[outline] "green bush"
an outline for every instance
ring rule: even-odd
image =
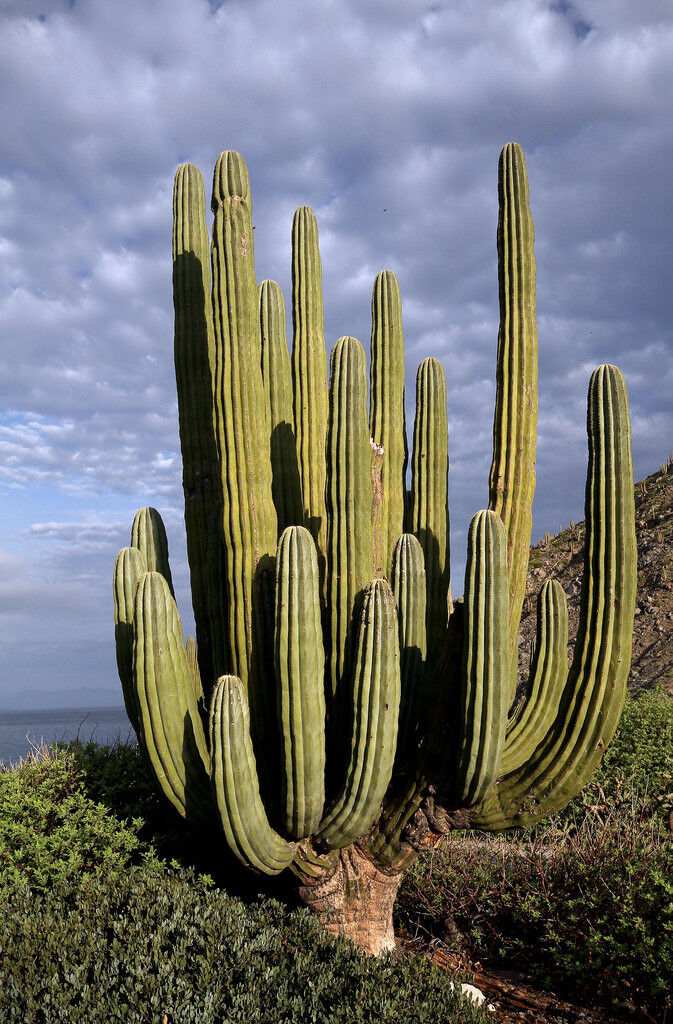
[[[673,803],[673,699],[660,689],[627,700],[620,727],[593,781],[565,810],[531,831],[488,836],[465,834],[416,864],[403,881],[398,904],[399,919],[409,931],[433,935],[483,961],[514,964],[554,989],[608,1003],[623,1002],[657,1011],[673,1004],[673,838],[665,826]]]
[[[62,880],[102,871],[108,874],[121,871],[142,860],[151,868],[153,861],[150,849],[138,836],[142,821],[137,819],[124,823],[111,816],[104,806],[91,800],[86,792],[83,778],[71,753],[62,751],[52,753],[44,750],[26,758],[15,767],[0,769],[0,900],[18,886],[26,886],[35,891],[46,889]]]
[[[484,1014],[452,994],[449,978],[421,958],[388,958],[378,961],[364,956],[348,943],[327,938],[307,911],[291,911],[271,899],[247,905],[185,872],[167,872],[161,877],[138,869],[112,879],[88,877],[75,889],[58,888],[35,897],[20,891],[9,898],[0,930],[0,1018],[4,1024],[89,1024],[93,1021],[158,1024],[163,1010],[178,1024],[341,1024],[361,1022],[436,1024],[484,1021]]]
[[[641,811],[661,819],[668,816],[673,809],[673,698],[662,689],[657,688],[627,699],[617,733],[609,747],[593,781],[570,807],[571,811],[580,806],[629,806],[635,799]]]
[[[518,967],[553,991],[608,1004],[627,1004],[657,1013],[673,1005],[673,841],[655,819],[646,820],[644,809],[636,803],[595,816],[588,814],[571,829],[563,831],[555,824],[528,837],[487,839],[466,833],[417,863],[404,879],[398,902],[398,916],[408,931],[433,935],[479,960]]]

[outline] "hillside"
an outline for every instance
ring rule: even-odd
[[[634,629],[633,660],[629,686],[632,693],[659,683],[673,695],[673,455],[657,471],[636,485],[635,492],[638,551],[638,594]],[[520,669],[526,675],[535,634],[535,612],[536,596],[545,579],[553,576],[563,585],[568,600],[571,650],[577,629],[583,560],[584,523],[576,523],[553,537],[547,536],[531,549],[527,590],[521,627]]]

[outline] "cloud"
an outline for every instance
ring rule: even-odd
[[[460,593],[465,527],[475,509],[484,504],[490,452],[498,312],[495,249],[497,156],[502,143],[514,137],[527,149],[538,261],[541,390],[536,535],[581,515],[586,449],[583,424],[588,376],[597,362],[617,362],[627,373],[634,419],[634,454],[639,476],[653,470],[667,455],[673,430],[670,250],[673,198],[668,182],[673,153],[669,98],[673,90],[673,13],[667,0],[637,6],[622,0],[509,0],[452,4],[401,0],[321,0],[282,6],[269,0],[154,0],[138,4],[5,1],[0,12],[0,94],[4,102],[0,192],[0,486],[7,511],[5,547],[51,576],[31,578],[44,643],[68,635],[63,617],[45,611],[74,601],[81,635],[102,644],[110,613],[105,599],[118,532],[140,503],[168,508],[183,603],[187,606],[176,395],[173,375],[170,249],[171,176],[177,163],[189,159],[201,166],[207,182],[217,151],[228,146],[244,152],[252,174],[258,277],[278,279],[289,298],[290,226],[293,209],[304,202],[314,206],[320,223],[328,342],[350,333],[367,342],[372,278],[384,265],[397,271],[403,295],[407,353],[408,422],[412,426],[415,365],[429,352],[440,356],[446,369],[449,399],[454,589]],[[74,565],[82,587],[62,595]]]

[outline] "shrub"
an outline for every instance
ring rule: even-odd
[[[4,1024],[88,1024],[95,1020],[128,1024],[159,1022],[163,1010],[178,1024],[324,1024],[413,1021],[422,1024],[482,1021],[485,1015],[450,992],[450,979],[420,958],[372,960],[344,942],[327,938],[306,911],[293,912],[269,899],[248,906],[185,872],[166,872],[162,878],[139,869],[113,879],[87,878],[75,890],[60,886],[35,898],[22,891],[10,896],[0,934],[0,1018]]]
[[[627,699],[617,734],[608,749],[594,780],[570,806],[566,814],[571,814],[579,807],[630,806],[635,797],[641,812],[661,818],[667,817],[673,810],[673,698],[662,689],[658,688]]]
[[[93,801],[86,794],[83,779],[72,754],[65,751],[53,752],[43,749],[13,767],[0,769],[0,899],[18,886],[26,886],[35,891],[46,889],[62,880],[101,871],[108,873],[119,872],[144,859],[150,870],[153,863],[150,848],[139,838],[140,820],[123,823],[111,816],[104,806]]]
[[[656,820],[644,821],[644,811],[634,798],[631,810],[623,805],[598,817],[587,815],[564,833],[555,825],[517,842],[496,836],[490,842],[468,834],[453,841],[415,865],[403,883],[399,901],[401,919],[409,930],[423,929],[467,949],[474,958],[515,964],[550,988],[608,1003],[627,1003],[657,1012],[673,1004],[673,844]]]

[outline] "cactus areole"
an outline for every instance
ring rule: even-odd
[[[585,559],[580,623],[572,663],[568,666],[566,597],[556,581],[546,581],[539,594],[537,646],[526,687],[517,685],[517,641],[531,536],[537,413],[537,351],[534,238],[523,152],[511,142],[499,156],[497,243],[500,311],[489,508],[476,513],[469,529],[464,598],[453,606],[450,583],[446,385],[442,364],[431,356],[418,366],[410,493],[406,488],[407,457],[402,310],[398,281],[389,269],[373,283],[370,374],[363,345],[351,336],[336,341],[327,373],[318,225],[310,208],[296,210],[292,227],[293,351],[287,349],[284,299],[276,282],[257,283],[254,265],[251,192],[247,168],[238,152],[221,153],[214,172],[212,241],[207,234],[203,176],[189,163],[177,169],[173,197],[174,340],[188,553],[196,638],[185,639],[172,588],[165,530],[156,509],[142,509],[134,520],[131,542],[117,557],[113,585],[117,658],[126,707],[159,784],[178,814],[211,831],[223,854],[266,876],[292,871],[301,897],[329,928],[375,954],[393,947],[392,910],[402,871],[422,850],[466,827],[500,830],[532,824],[566,804],[589,780],[617,727],[629,672],[636,583],[635,525],[628,402],[622,374],[611,364],[596,368],[589,384]]]

